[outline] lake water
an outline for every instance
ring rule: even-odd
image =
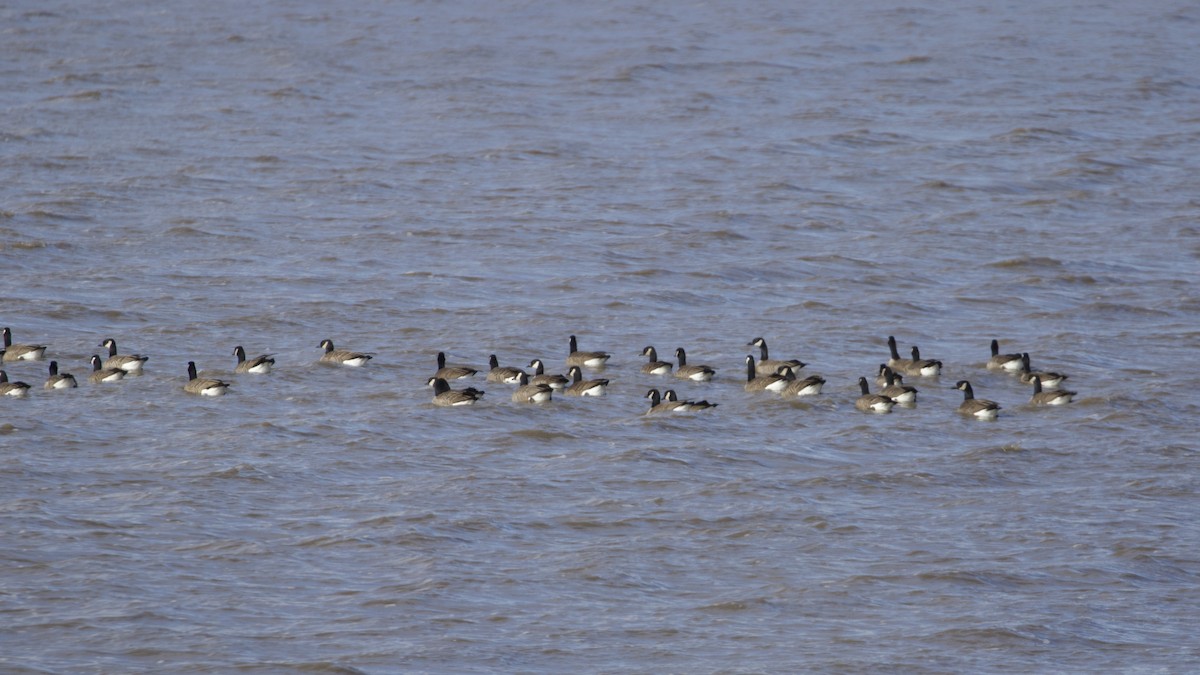
[[[8,673],[219,672],[1186,672],[1200,669],[1200,501],[1195,369],[1200,341],[1200,7],[1184,2],[941,2],[581,3],[16,1],[0,6],[0,207],[1,323],[82,380],[78,390],[43,391],[46,362],[4,364],[11,378],[35,385],[28,399],[0,399],[0,669]],[[563,373],[570,334],[586,349],[611,352],[608,397],[514,405],[507,385],[469,381],[489,393],[473,408],[434,408],[427,382],[439,350],[453,363],[523,366],[536,357]],[[918,405],[875,417],[854,410],[858,382],[887,358],[887,335],[946,363],[940,379],[916,379]],[[820,397],[793,400],[742,391],[747,342],[756,337],[828,380]],[[1071,406],[1033,408],[1030,387],[984,368],[990,339],[1070,376]],[[149,358],[144,375],[107,385],[87,384],[88,360],[105,337]],[[718,369],[707,385],[640,374],[644,346]],[[644,416],[650,386],[720,403],[696,416]],[[235,383],[228,397],[209,399],[183,393],[187,362]],[[959,378],[1004,407],[993,423],[959,417]],[[375,356],[363,370],[318,365],[322,339]],[[276,356],[272,375],[234,375],[233,349]]]

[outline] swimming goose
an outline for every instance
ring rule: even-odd
[[[446,380],[440,378],[430,377],[427,383],[434,391],[433,404],[437,406],[457,406],[472,405],[483,396],[484,392],[471,387],[461,390],[452,390]]]
[[[271,355],[265,354],[248,360],[244,349],[240,344],[234,348],[233,354],[237,357],[237,364],[235,367],[235,373],[246,373],[265,374],[270,372],[275,362]]]
[[[756,376],[757,370],[753,355],[746,355],[746,381],[744,388],[747,392],[764,391],[770,391],[778,393],[785,389],[789,382],[786,376],[778,371],[767,376]],[[788,366],[781,366],[780,371],[788,369]]]
[[[45,389],[77,388],[77,382],[74,376],[69,373],[59,373],[57,361],[51,361],[49,365],[49,376],[44,385]]]
[[[956,383],[955,388],[964,392],[964,399],[957,409],[958,413],[981,419],[991,420],[996,418],[1001,407],[994,401],[974,398],[973,389],[969,381],[963,380]]]
[[[553,389],[547,384],[530,384],[527,373],[522,372],[518,379],[518,386],[512,395],[512,401],[522,403],[541,403],[551,401]]]
[[[571,382],[568,378],[560,374],[548,374],[544,372],[544,363],[539,359],[533,359],[528,366],[533,370],[533,375],[530,379],[530,384],[548,384],[553,390],[562,390]]]
[[[788,380],[787,386],[779,393],[784,396],[808,396],[820,394],[822,388],[825,383],[824,379],[817,375],[812,375],[800,380],[795,379],[795,376],[791,369],[785,366],[782,373]]]
[[[648,357],[648,363],[641,365],[641,372],[646,374],[661,375],[669,374],[674,366],[669,362],[659,361],[656,350],[653,346],[646,346],[640,355]]]
[[[895,372],[886,364],[879,364],[877,375],[875,379],[876,382],[880,387],[887,386],[887,372]]]
[[[572,382],[565,390],[565,394],[576,396],[602,396],[606,394],[606,388],[609,383],[609,379],[595,379],[584,381],[582,378],[582,370],[577,366],[573,366],[569,369],[568,374]]]
[[[911,404],[916,403],[918,390],[914,387],[903,384],[903,376],[895,372],[890,369],[886,369],[885,373],[886,385],[879,393],[890,398],[899,404]]]
[[[1052,390],[1044,391],[1040,379],[1036,374],[1031,378],[1034,386],[1034,391],[1030,402],[1035,405],[1062,405],[1071,403],[1076,392],[1064,390]]]
[[[1057,389],[1069,376],[1054,372],[1036,371],[1038,372],[1031,371],[1029,357],[1029,353],[1022,353],[1020,368],[1017,373],[1019,381],[1025,384],[1031,384],[1034,377],[1038,377],[1043,387],[1047,389]]]
[[[887,341],[890,353],[890,357],[886,365],[896,372],[907,372],[912,365],[912,360],[900,358],[897,347],[897,343],[894,336],[888,336]]]
[[[912,348],[912,357],[910,366],[902,374],[926,377],[935,377],[939,375],[943,364],[941,361],[921,358],[918,347],[915,344]],[[896,372],[902,372],[897,369],[892,369]]]
[[[104,368],[118,368],[130,373],[142,373],[143,365],[148,359],[148,357],[135,354],[118,355],[117,349],[117,345],[114,339],[108,338],[99,345],[109,350],[109,356],[104,362]]]
[[[119,368],[113,368],[103,367],[100,357],[94,354],[91,358],[91,363],[93,367],[93,372],[89,374],[89,382],[96,383],[119,381],[125,377],[127,371]]]
[[[645,396],[650,402],[650,406],[645,414],[654,414],[674,412],[683,405],[683,402],[677,401],[663,401],[660,393],[658,389],[650,389]]]
[[[611,355],[607,353],[590,351],[582,352],[578,350],[576,336],[572,334],[569,339],[569,354],[567,360],[567,365],[570,366],[574,365],[592,368],[599,368],[604,366]]]
[[[448,380],[461,379],[473,376],[479,372],[475,369],[462,366],[446,366],[446,356],[444,352],[438,352],[437,357],[437,363],[438,369],[433,377]]]
[[[676,411],[681,412],[686,412],[702,410],[709,408],[715,407],[719,404],[707,402],[707,400],[695,401],[680,401],[676,393],[673,389],[669,389],[662,393],[662,400],[665,402],[680,403]]]
[[[188,381],[185,385],[184,390],[189,393],[206,396],[217,396],[224,395],[230,386],[230,383],[214,378],[198,378],[195,362],[189,361],[187,370],[188,374]]]
[[[320,358],[320,362],[346,366],[351,367],[361,367],[366,365],[373,356],[368,354],[341,349],[335,349],[334,342],[330,339],[326,339],[321,342],[319,346],[325,351]]]
[[[9,382],[6,371],[0,370],[0,396],[8,396],[18,398],[26,397],[30,387],[27,383],[19,381],[15,382]]]
[[[855,400],[855,407],[859,410],[864,412],[881,413],[889,413],[895,403],[891,398],[882,395],[870,393],[868,383],[866,377],[859,377],[859,383],[862,394]]]
[[[5,326],[2,330],[4,348],[0,352],[0,359],[4,362],[10,362],[26,360],[33,361],[42,359],[48,346],[42,345],[18,344],[12,344],[11,329]]]
[[[756,337],[746,346],[754,346],[759,347],[760,353],[756,366],[758,376],[770,376],[778,373],[779,367],[786,366],[795,371],[805,367],[806,364],[801,361],[796,359],[786,360],[779,360],[769,359],[768,346],[763,337]]]
[[[986,365],[987,368],[993,370],[1016,371],[1020,369],[1021,365],[1021,354],[1015,353],[1001,354],[999,351],[999,345],[998,340],[992,339],[990,345],[991,355]]]
[[[684,348],[677,348],[675,352],[678,364],[675,373],[677,378],[695,381],[704,382],[710,381],[715,374],[715,370],[709,366],[703,365],[688,365],[686,361],[686,354]]]
[[[520,376],[526,374],[521,369],[510,367],[503,367],[499,366],[497,355],[493,354],[489,358],[489,365],[490,369],[486,377],[487,381],[492,382],[510,384],[514,384],[518,383]]]

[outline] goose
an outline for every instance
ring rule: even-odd
[[[879,364],[878,371],[875,381],[880,386],[887,386],[887,373],[890,372],[895,373],[887,364]]]
[[[582,367],[597,368],[603,367],[611,356],[610,354],[603,352],[586,351],[582,352],[578,350],[576,336],[572,334],[569,339],[569,354],[567,360],[567,366],[577,365]]]
[[[13,382],[9,382],[6,371],[0,370],[0,396],[8,396],[16,398],[22,398],[26,397],[30,387],[27,383],[19,381]]]
[[[436,361],[438,368],[434,377],[448,380],[461,379],[473,376],[479,372],[475,369],[461,366],[446,366],[446,356],[444,352],[438,352]]]
[[[1035,389],[1030,401],[1033,405],[1063,405],[1072,402],[1076,392],[1061,390],[1052,390],[1044,391],[1042,385],[1041,379],[1036,374],[1031,378]]]
[[[112,338],[108,338],[98,345],[109,349],[109,356],[104,362],[104,368],[118,368],[130,373],[142,373],[144,363],[148,360],[148,357],[135,354],[118,355],[116,340]]]
[[[896,372],[907,372],[912,365],[912,360],[900,358],[894,336],[888,336],[887,341],[890,353],[890,357],[886,364]]]
[[[686,411],[680,409],[686,407],[685,402],[676,400],[672,401],[663,401],[660,393],[658,389],[650,389],[645,396],[650,402],[650,407],[645,414],[653,414],[677,412],[681,412]]]
[[[779,393],[784,396],[810,396],[820,394],[822,388],[825,383],[824,379],[817,375],[812,375],[800,380],[795,379],[795,376],[791,369],[785,366],[782,373],[788,380],[787,386]]]
[[[650,406],[645,414],[654,414],[672,412],[682,404],[678,401],[663,401],[662,396],[658,389],[651,388],[645,396],[650,402]]]
[[[44,389],[53,389],[76,388],[77,382],[74,376],[68,373],[59,373],[57,361],[51,361],[49,365],[49,376],[44,385]]]
[[[489,356],[489,365],[490,369],[486,377],[487,382],[492,382],[510,384],[514,384],[518,383],[520,376],[526,374],[521,369],[510,367],[501,367],[495,354]]]
[[[321,342],[319,346],[325,351],[320,358],[320,362],[346,366],[351,367],[361,367],[366,365],[373,356],[368,354],[341,349],[336,349],[331,339],[326,339]]]
[[[91,356],[91,363],[93,367],[93,371],[89,376],[89,381],[93,383],[114,382],[123,379],[128,371],[118,368],[103,367],[101,359],[98,355]]]
[[[859,410],[864,412],[881,413],[890,413],[895,403],[891,398],[878,394],[870,394],[869,387],[866,377],[859,377],[859,384],[861,391],[861,395],[855,400],[855,407]]]
[[[781,366],[786,366],[795,371],[808,365],[797,359],[785,360],[779,360],[769,359],[768,346],[763,337],[756,337],[746,345],[759,347],[760,355],[756,367],[758,376],[768,376],[776,374]]]
[[[1043,387],[1047,389],[1057,389],[1069,376],[1053,372],[1032,372],[1030,366],[1029,353],[1022,353],[1020,369],[1017,373],[1019,381],[1025,384],[1031,384],[1034,377],[1038,377]]]
[[[576,396],[602,396],[606,394],[606,389],[609,383],[609,379],[595,379],[584,381],[582,378],[582,370],[577,366],[573,366],[569,369],[568,374],[572,382],[565,390],[565,394]]]
[[[662,393],[662,400],[665,402],[676,402],[682,404],[675,410],[679,412],[687,412],[707,409],[715,407],[719,404],[707,402],[707,400],[695,401],[679,401],[677,394],[673,389],[669,389]]]
[[[452,390],[447,381],[441,378],[431,377],[426,384],[434,389],[434,396],[432,401],[434,405],[443,407],[472,405],[483,396],[484,392],[473,387],[461,390]]]
[[[997,339],[992,339],[990,345],[991,355],[986,365],[988,369],[993,370],[1016,371],[1020,369],[1021,365],[1021,354],[1015,353],[1001,354],[999,351],[999,343]]]
[[[670,373],[674,365],[669,362],[659,361],[656,350],[653,346],[646,346],[640,355],[648,357],[648,363],[641,365],[641,373],[657,375],[665,375]]]
[[[519,385],[512,395],[512,401],[522,403],[541,403],[551,401],[553,389],[547,384],[531,384],[527,374],[522,372],[517,380]]]
[[[230,386],[230,383],[214,378],[198,378],[195,362],[189,361],[187,370],[188,374],[188,380],[185,385],[184,390],[189,393],[205,396],[217,396],[224,395]]]
[[[746,381],[744,388],[747,392],[764,391],[770,391],[778,393],[785,389],[789,382],[785,375],[778,372],[765,376],[756,376],[757,369],[753,355],[746,355]],[[788,368],[787,366],[780,366],[781,371]]]
[[[43,359],[47,345],[15,344],[12,343],[11,331],[9,327],[4,327],[2,331],[4,348],[0,352],[0,359],[4,362],[25,361],[34,361]]]
[[[701,382],[706,382],[711,380],[715,374],[715,370],[709,366],[703,365],[688,365],[686,361],[686,354],[684,349],[681,347],[676,349],[675,354],[677,359],[678,365],[675,372],[677,378]]]
[[[237,358],[237,364],[235,368],[235,373],[246,373],[265,374],[270,372],[275,362],[271,355],[265,354],[248,360],[244,349],[240,344],[233,349],[233,353]]]
[[[568,378],[560,374],[548,374],[544,372],[544,363],[539,359],[533,359],[528,366],[533,370],[533,375],[530,379],[531,384],[548,384],[553,390],[562,390],[571,382]]]
[[[879,393],[892,399],[899,404],[911,404],[916,403],[918,390],[914,387],[903,384],[903,376],[894,372],[890,369],[885,370],[885,376],[887,384]]]
[[[973,389],[969,381],[961,380],[956,383],[955,388],[964,392],[964,399],[957,409],[958,413],[981,419],[991,420],[996,418],[1001,407],[994,401],[974,398]]]
[[[941,361],[921,358],[918,347],[915,344],[912,348],[912,357],[910,365],[903,374],[925,377],[935,377],[939,375],[943,364]],[[893,368],[897,372],[901,371]]]

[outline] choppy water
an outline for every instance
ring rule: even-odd
[[[82,380],[102,338],[151,357],[145,375],[112,385],[44,392],[45,363],[5,364],[10,376],[36,386],[28,400],[0,400],[0,670],[7,672],[865,672],[1194,671],[1200,664],[1193,633],[1198,617],[1197,394],[1200,125],[1200,10],[1186,2],[894,3],[326,3],[14,2],[0,7],[0,260],[4,273],[2,320],[19,342],[39,342]],[[518,407],[499,384],[473,409],[434,409],[425,383],[440,349],[455,363],[523,365],[536,356],[562,371],[568,335],[613,354],[609,397]],[[874,374],[889,333],[948,364],[939,381],[921,381],[917,408],[874,417],[853,410],[857,376]],[[778,358],[800,357],[829,381],[821,397],[799,402],[741,391],[745,342],[762,334]],[[983,368],[990,338],[1069,375],[1078,400],[1063,409],[1030,408],[1028,388]],[[645,344],[718,367],[717,381],[693,385],[639,375]],[[669,385],[721,407],[688,419],[644,417],[646,388]],[[236,383],[229,397],[202,400],[182,392],[186,361]],[[1005,408],[994,424],[955,415],[960,377]],[[322,338],[376,355],[362,371],[317,366]],[[275,374],[234,376],[232,349],[276,353]]]

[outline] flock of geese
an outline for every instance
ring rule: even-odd
[[[610,380],[601,378],[585,379],[583,369],[602,369],[611,357],[608,352],[579,350],[574,334],[569,339],[566,375],[547,373],[543,360],[533,359],[526,369],[500,365],[496,356],[491,354],[485,378],[487,382],[515,385],[510,398],[516,403],[546,403],[557,393],[570,396],[604,396]],[[921,357],[918,346],[911,346],[911,358],[901,358],[894,335],[887,338],[890,358],[879,366],[876,381],[881,390],[872,394],[867,377],[857,379],[862,394],[855,400],[856,409],[870,413],[889,413],[895,406],[910,407],[917,402],[918,388],[904,383],[904,378],[938,378],[943,362]],[[747,354],[744,389],[749,392],[770,392],[786,397],[819,396],[826,381],[817,374],[801,378],[796,373],[808,364],[796,359],[771,359],[766,341],[760,336],[746,345],[759,348],[759,358]],[[1059,388],[1068,377],[1058,373],[1032,370],[1029,353],[1000,353],[998,340],[992,339],[986,368],[1011,374],[1022,383],[1033,387],[1032,404],[1051,406],[1070,403],[1076,393]],[[447,365],[444,352],[437,353],[437,370],[426,382],[432,389],[434,406],[462,406],[475,404],[485,393],[476,387],[452,388],[450,382],[476,377],[481,370],[460,365]],[[110,337],[98,345],[108,350],[108,356],[92,355],[88,381],[95,384],[119,381],[129,374],[140,374],[148,357],[135,354],[119,354],[116,341]],[[660,360],[654,346],[647,346],[640,354],[648,360],[640,367],[640,373],[708,383],[717,373],[711,366],[688,363],[684,348],[675,349],[675,363]],[[648,414],[693,412],[716,407],[718,403],[680,399],[673,390],[652,388],[644,395],[649,401]],[[975,398],[971,382],[962,379],[954,385],[965,397],[956,410],[964,415],[980,419],[996,419],[1001,408],[995,401]],[[44,361],[48,345],[13,344],[11,329],[5,326],[0,362]],[[371,354],[336,348],[331,339],[322,340],[320,362],[345,367],[364,367],[373,358]],[[198,376],[195,362],[187,362],[188,379],[183,391],[204,396],[222,396],[232,384],[220,379]],[[268,353],[250,359],[240,344],[232,351],[237,360],[234,373],[269,374],[276,361]],[[73,375],[59,371],[57,361],[51,360],[45,390],[75,388],[79,384]],[[0,396],[25,397],[32,387],[23,381],[10,382],[5,371],[0,369]]]

